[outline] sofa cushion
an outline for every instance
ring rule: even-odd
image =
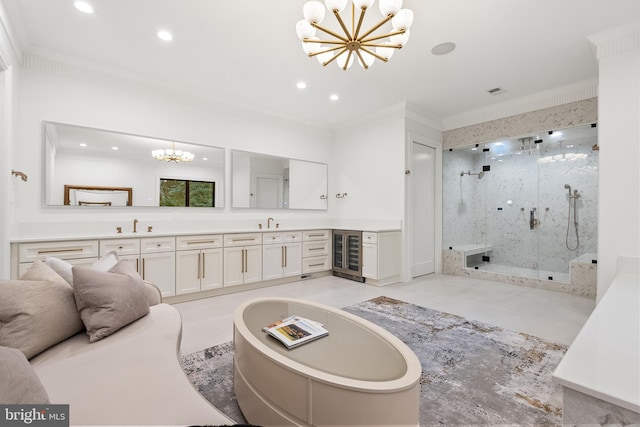
[[[0,402],[3,404],[45,404],[50,403],[47,393],[35,372],[23,353],[18,349],[6,347],[0,347],[0,379]]]
[[[143,280],[126,260],[121,260],[107,272],[103,272],[85,268],[73,267],[73,291],[80,316],[87,330],[90,342],[95,342],[111,334],[132,322],[149,313],[148,299]]]
[[[84,328],[77,311],[72,288],[54,271],[41,261],[37,261],[21,276],[21,280],[16,280],[0,283],[0,345],[20,349],[29,359],[37,354],[79,332]]]
[[[53,257],[47,257],[44,262],[60,275],[69,285],[73,285],[73,275],[72,271],[73,265],[66,261]],[[116,250],[108,252],[92,264],[90,268],[94,270],[106,272],[118,262],[118,258]]]

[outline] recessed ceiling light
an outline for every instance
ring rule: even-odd
[[[94,11],[93,7],[88,3],[84,1],[76,1],[74,4],[75,7],[83,13],[92,14]]]
[[[207,157],[203,157],[202,160],[206,161],[209,159]]]
[[[161,31],[158,31],[157,35],[161,40],[169,42],[168,41],[173,41],[173,37],[172,35],[169,31],[163,30],[159,30]]]
[[[112,149],[113,150],[118,150],[118,147],[117,146],[113,146]]]
[[[85,143],[80,143],[79,145],[82,147],[87,147],[87,144]]]
[[[339,96],[336,94],[332,94],[329,99],[332,101],[335,101],[339,100]]]
[[[305,82],[301,81],[297,83],[296,86],[299,89],[305,89],[307,86]]]
[[[432,48],[431,53],[439,56],[448,54],[452,52],[456,48],[456,44],[452,42],[445,42],[437,45]]]

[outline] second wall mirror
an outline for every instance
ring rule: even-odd
[[[326,164],[244,151],[232,150],[232,208],[327,210],[328,174],[328,169]]]

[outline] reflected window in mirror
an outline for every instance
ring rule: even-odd
[[[215,207],[215,182],[199,181],[172,179],[160,179],[160,206],[185,207]]]

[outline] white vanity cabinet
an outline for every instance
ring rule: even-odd
[[[308,230],[303,232],[302,259],[302,273],[305,274],[330,270],[332,268],[330,260],[331,246],[330,238],[331,234],[330,230]]]
[[[176,295],[178,295],[223,287],[223,235],[199,235],[197,236],[180,236],[176,238]]]
[[[263,246],[262,250],[263,266],[262,280],[269,280],[300,275],[302,272],[302,232],[277,232],[263,233]]]
[[[363,232],[362,255],[362,271],[363,277],[368,278],[367,283],[378,284],[385,284],[392,283],[401,273],[401,231],[390,231],[388,232]]]
[[[17,257],[18,265],[17,274],[12,274],[12,278],[16,279],[30,268],[33,263],[37,260],[44,260],[48,257],[53,257],[64,260],[69,263],[78,266],[90,266],[99,258],[99,248],[97,240],[79,240],[75,241],[42,242],[30,243],[20,243],[17,247]]]
[[[140,253],[140,239],[136,238],[127,238],[125,239],[118,239],[100,240],[100,256],[104,256],[107,252],[116,251],[119,260],[128,260],[139,274],[141,272]]]
[[[156,237],[152,238],[140,238],[141,250],[141,275],[143,279],[153,283],[160,289],[163,297],[172,296],[176,293],[175,287],[176,283],[175,270],[175,237]]]
[[[224,263],[223,282],[224,286],[233,286],[262,281],[262,233],[241,233],[239,234],[228,234],[224,235]]]

